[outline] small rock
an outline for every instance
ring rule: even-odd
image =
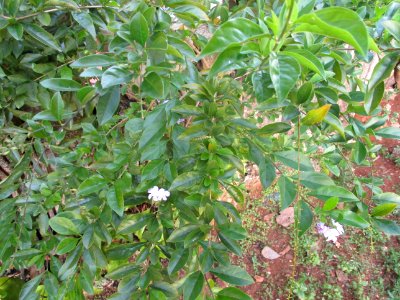
[[[292,248],[288,245],[286,248],[279,253],[282,257],[283,256],[288,253],[291,249]]]
[[[270,214],[265,215],[263,218],[264,221],[268,223],[271,223],[271,221],[273,218],[275,214],[274,213],[270,213]]]
[[[294,208],[292,207],[287,207],[289,208],[284,209],[276,219],[276,222],[280,225],[284,227],[287,227],[294,223]]]
[[[254,276],[255,282],[260,283],[264,281],[265,279],[265,278],[261,276],[256,275]]]
[[[279,258],[281,256],[278,253],[271,248],[267,246],[263,248],[262,252],[262,256],[265,258],[272,260]]]

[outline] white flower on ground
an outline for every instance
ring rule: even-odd
[[[148,199],[155,201],[155,202],[160,201],[166,201],[170,195],[170,192],[162,188],[157,188],[159,187],[155,186],[148,190],[149,196],[148,194]]]
[[[342,225],[334,221],[332,221],[332,225],[333,224],[335,228],[330,228],[332,227],[327,226],[323,223],[317,223],[317,231],[321,234],[323,234],[326,239],[326,241],[331,241],[335,243],[337,242],[338,237],[344,233],[344,229]]]

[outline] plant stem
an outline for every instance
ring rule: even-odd
[[[276,43],[273,48],[273,52],[274,51],[278,50],[278,47],[279,43],[283,38],[288,28],[290,21],[294,8],[294,0],[292,0],[290,3],[290,5],[288,15],[285,21],[285,23],[283,27],[281,32],[276,41]]]

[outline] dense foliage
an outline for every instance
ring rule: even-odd
[[[351,177],[353,182],[342,184],[354,165],[370,165],[379,149],[374,137],[400,139],[400,128],[382,128],[386,119],[379,105],[384,93],[384,82],[398,63],[400,54],[400,2],[331,0],[241,1],[220,4],[213,1],[45,0],[1,0],[0,5],[0,142],[1,167],[0,198],[0,274],[30,270],[30,280],[21,288],[20,299],[35,299],[45,295],[48,299],[82,299],[97,292],[94,284],[104,278],[120,281],[113,299],[250,299],[235,286],[251,284],[253,279],[242,269],[230,263],[230,253],[242,255],[238,241],[246,237],[237,208],[246,200],[241,183],[247,161],[257,163],[263,187],[279,184],[282,209],[292,205],[296,208],[296,230],[300,236],[317,220],[336,220],[342,224],[364,228],[372,226],[388,234],[400,234],[400,226],[385,218],[400,202],[400,195],[381,192],[382,179]],[[373,60],[374,54],[380,58],[368,81],[360,75],[363,65]],[[220,289],[212,278],[216,277],[233,286]],[[324,201],[322,206],[311,205],[310,195]],[[357,115],[373,117],[363,123]],[[233,200],[220,198],[224,190]],[[373,201],[369,201],[366,190],[371,192]],[[0,288],[0,293],[16,292]]]

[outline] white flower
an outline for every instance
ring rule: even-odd
[[[159,189],[157,186],[155,186],[148,190],[149,196],[148,194],[148,199],[155,201],[162,201],[160,200],[166,201],[169,196],[170,196],[170,192],[162,188]]]
[[[344,233],[344,229],[342,225],[332,220],[332,224],[333,224],[335,228],[330,228],[332,227],[327,226],[323,223],[317,223],[317,231],[321,234],[323,234],[326,239],[326,241],[331,241],[335,243],[337,242],[337,238]]]

